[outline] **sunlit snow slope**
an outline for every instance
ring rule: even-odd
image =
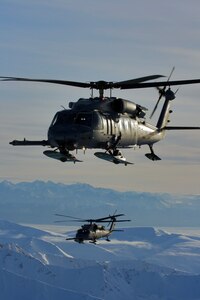
[[[44,231],[0,220],[0,299],[8,300],[17,299],[34,299],[55,300],[68,299],[73,300],[98,299],[121,300],[119,299],[152,300],[161,299],[165,300],[186,299],[195,300],[200,299],[200,238],[196,236],[189,236],[178,234],[172,234],[150,227],[127,228],[123,233],[115,232],[110,243],[101,239],[97,245],[88,243],[80,244],[65,240],[66,236],[70,236],[74,233],[62,234]]]

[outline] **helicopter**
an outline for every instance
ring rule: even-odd
[[[54,221],[58,223],[70,221],[83,222],[88,222],[88,224],[86,224],[82,225],[80,229],[77,230],[75,237],[70,238],[66,238],[67,241],[72,240],[79,243],[84,243],[84,241],[88,241],[92,243],[96,244],[97,240],[98,239],[102,238],[106,238],[106,241],[110,241],[109,237],[113,231],[124,231],[122,230],[116,230],[114,225],[118,222],[127,222],[132,221],[127,219],[122,219],[118,220],[117,218],[125,215],[123,214],[118,214],[114,213],[113,215],[110,215],[106,217],[94,219],[83,219],[75,217],[59,214],[55,214],[56,216],[70,218],[71,220],[58,221]],[[99,225],[96,223],[110,223],[110,225],[109,229],[106,229],[104,225]]]
[[[151,75],[124,81],[116,82],[110,82],[102,80],[91,82],[82,82],[62,80],[44,79],[36,79],[17,77],[0,77],[2,81],[15,81],[34,82],[72,86],[80,88],[87,88],[91,89],[91,98],[81,98],[75,102],[69,102],[69,109],[63,109],[56,113],[49,127],[46,140],[32,141],[34,140],[13,140],[10,144],[14,146],[47,146],[54,150],[45,150],[43,154],[51,158],[56,159],[62,162],[83,162],[72,155],[71,151],[82,149],[85,153],[86,149],[103,149],[103,151],[94,152],[94,155],[99,158],[113,163],[126,165],[134,163],[128,161],[122,153],[122,149],[140,147],[144,145],[149,145],[150,152],[144,155],[154,162],[162,159],[154,152],[153,145],[163,139],[167,131],[174,130],[199,130],[200,127],[178,126],[168,126],[169,117],[172,112],[171,107],[171,102],[175,99],[177,91],[173,92],[170,87],[173,86],[200,83],[200,79],[180,80],[171,81],[170,78],[174,70],[174,67],[167,80],[163,81],[154,81],[165,76],[161,75]],[[149,124],[145,118],[148,109],[132,101],[112,96],[112,89],[136,89],[151,88],[153,87],[158,89],[159,97],[150,118],[152,117],[156,110],[161,99],[164,97],[164,102],[156,125]],[[110,97],[104,96],[105,90],[110,90]],[[99,94],[96,98],[94,95],[94,90],[98,90]]]

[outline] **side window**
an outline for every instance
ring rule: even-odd
[[[75,123],[78,124],[87,126],[91,127],[92,123],[92,114],[90,113],[79,113],[76,118]]]

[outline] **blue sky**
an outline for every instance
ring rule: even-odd
[[[29,0],[2,0],[0,6],[0,75],[85,81],[93,81],[102,79],[110,81],[119,81],[152,74],[168,75],[172,67],[176,67],[173,79],[185,79],[200,78],[200,43],[199,39],[200,21],[200,1],[178,0],[163,2],[157,0],[121,1],[116,0],[106,1]],[[93,156],[93,151],[87,150],[85,157],[80,151],[77,156],[85,161],[80,165],[61,164],[43,156],[44,148],[18,148],[9,146],[9,141],[18,138],[41,139],[46,138],[47,129],[56,111],[60,110],[61,105],[67,107],[69,101],[74,101],[80,97],[90,97],[89,90],[35,83],[1,82],[0,87],[0,118],[1,122],[0,143],[1,167],[0,180],[8,179],[14,181],[19,181],[40,179],[66,183],[85,182],[97,186],[108,187],[123,190],[135,190],[155,192],[190,193],[200,193],[199,181],[200,177],[200,132],[169,132],[165,140],[155,146],[155,152],[164,160],[156,163],[147,160],[144,155],[147,151],[147,146],[141,149],[129,150],[123,153],[136,165],[129,167],[117,166],[100,161]],[[199,115],[200,101],[199,103],[200,85],[181,86],[173,105],[172,125],[200,125]],[[155,89],[114,91],[113,96],[129,99],[148,107],[150,113],[158,96]],[[158,113],[151,122],[155,123],[158,117]]]

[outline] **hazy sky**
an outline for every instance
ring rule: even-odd
[[[100,80],[119,81],[152,74],[168,75],[172,67],[176,67],[173,77],[174,80],[200,78],[200,0],[170,0],[165,2],[158,0],[113,0],[107,1],[83,0],[1,0],[0,9],[0,75],[36,78],[67,79],[86,82]],[[156,154],[163,159],[158,162],[149,161],[143,154],[150,151],[146,145],[141,149],[123,151],[124,155],[135,164],[127,167],[114,165],[94,158],[93,151],[87,150],[85,157],[80,150],[77,157],[85,161],[79,164],[64,164],[43,156],[44,147],[14,147],[8,144],[12,139],[46,139],[47,129],[55,113],[63,106],[68,107],[68,103],[82,97],[90,96],[89,90],[38,83],[0,82],[0,180],[23,181],[30,181],[38,179],[67,183],[82,182],[101,187],[106,187],[122,190],[178,193],[185,194],[200,194],[200,131],[192,132],[169,132],[165,140],[154,146]],[[171,117],[171,125],[189,125],[200,126],[200,85],[181,86],[173,105],[173,113]],[[152,110],[158,97],[156,89],[115,91],[112,95],[132,100]],[[151,122],[157,123],[158,113]]]

